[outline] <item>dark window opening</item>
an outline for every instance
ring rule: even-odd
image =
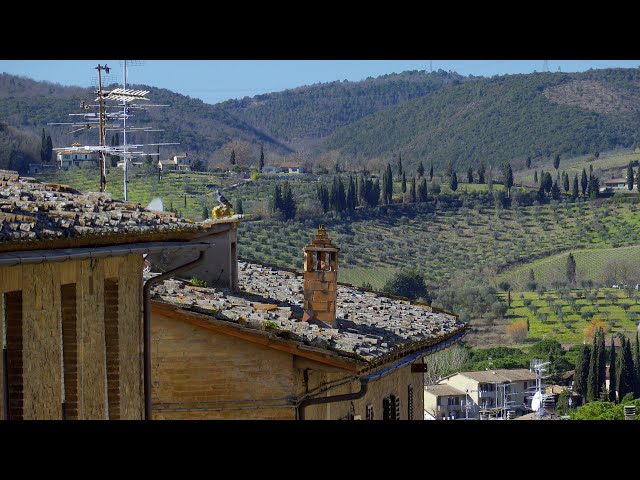
[[[108,279],[104,281],[104,313],[106,356],[108,419],[120,419],[120,386],[119,369],[120,365],[119,358],[118,310],[118,280]]]
[[[64,390],[63,419],[73,420],[78,419],[78,357],[77,334],[77,326],[76,283],[61,285],[62,335]]]
[[[23,322],[22,291],[6,292],[4,297],[6,332],[6,357],[7,361],[6,370],[6,391],[8,402],[7,415],[7,419],[14,420],[22,420],[24,416],[23,377]]]
[[[374,420],[374,412],[373,405],[370,404],[366,406],[366,420]]]
[[[413,420],[414,418],[414,404],[413,391],[413,387],[412,385],[408,385],[408,401],[407,406],[408,410],[408,414],[407,416],[408,420]]]

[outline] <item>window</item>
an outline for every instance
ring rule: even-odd
[[[383,400],[383,420],[400,420],[400,398],[394,395],[391,395]]]
[[[383,420],[391,420],[391,401],[390,397],[387,397],[383,399]]]
[[[409,421],[414,419],[414,404],[413,391],[413,387],[412,385],[408,385],[408,401],[407,405],[408,411],[407,417]]]
[[[120,419],[120,393],[119,370],[119,345],[118,322],[118,279],[106,279],[104,282],[104,311],[106,358],[107,390],[108,408],[108,419]]]
[[[64,380],[63,385],[64,390],[63,401],[63,419],[68,419],[73,420],[78,419],[78,360],[77,335],[76,283],[61,285],[61,303],[63,372],[63,376]]]
[[[373,405],[370,404],[366,406],[366,420],[374,420],[374,412]]]
[[[4,298],[6,333],[6,343],[5,358],[6,362],[5,371],[5,379],[6,411],[7,419],[14,420],[22,420],[24,415],[23,392],[23,323],[22,300],[22,291],[6,292]]]
[[[528,388],[528,382],[524,382],[523,387],[523,388],[525,392]]]

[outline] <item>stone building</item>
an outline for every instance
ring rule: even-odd
[[[148,211],[136,203],[111,200],[108,194],[82,194],[62,185],[44,184],[21,178],[16,172],[0,171],[0,325],[2,352],[0,359],[0,419],[141,419],[150,417],[150,349],[148,291],[152,283],[143,284],[143,255],[168,253],[185,263],[202,262],[212,245],[207,234],[221,227],[213,220],[199,223],[177,218],[172,213]]]
[[[457,342],[466,332],[467,325],[458,321],[456,316],[430,307],[337,283],[339,249],[332,244],[323,226],[304,250],[304,274],[241,262],[238,266],[239,289],[197,287],[181,280],[164,280],[152,289],[152,406],[154,419],[423,419],[423,357]]]

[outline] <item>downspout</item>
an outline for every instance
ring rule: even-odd
[[[144,360],[144,388],[145,410],[145,420],[151,420],[151,327],[150,316],[151,312],[150,299],[150,291],[152,286],[173,276],[178,273],[189,269],[201,263],[205,258],[205,251],[201,250],[197,259],[177,267],[162,274],[151,278],[146,281],[143,288],[143,320]]]
[[[360,382],[360,390],[354,393],[337,395],[326,397],[307,398],[301,402],[298,407],[298,420],[305,420],[305,410],[307,406],[312,405],[332,403],[346,401],[356,400],[364,397],[368,390],[369,383],[378,380],[399,369],[428,354],[433,353],[449,346],[461,339],[467,332],[467,328],[461,332],[438,344],[418,351],[387,367],[381,370],[359,378]]]

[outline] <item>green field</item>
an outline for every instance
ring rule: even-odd
[[[520,292],[511,292],[512,303],[507,315],[508,323],[529,319],[530,329],[527,336],[526,342],[534,342],[547,338],[552,338],[562,343],[581,344],[585,339],[585,331],[591,320],[582,317],[583,312],[593,312],[593,319],[597,319],[602,321],[606,327],[609,335],[619,332],[624,333],[629,337],[635,336],[640,310],[640,306],[636,302],[639,297],[628,298],[622,289],[602,289],[572,290],[562,294],[556,291],[546,291],[541,295],[531,292],[522,292],[524,299],[520,299]],[[531,305],[535,305],[538,309],[534,315],[533,310],[523,304],[527,301],[531,301]],[[575,310],[570,306],[575,301]],[[506,294],[501,294],[503,298],[506,302]],[[559,317],[556,311],[561,313]]]
[[[597,283],[601,283],[605,280],[603,276],[605,267],[610,261],[617,260],[625,262],[636,262],[640,255],[640,245],[626,247],[595,249],[571,250],[576,262],[576,275],[578,282],[585,280],[591,280]],[[526,264],[507,271],[498,276],[498,280],[508,282],[514,290],[523,290],[529,280],[529,270],[533,269],[535,281],[548,287],[555,281],[566,281],[566,263],[569,252],[555,255]]]

